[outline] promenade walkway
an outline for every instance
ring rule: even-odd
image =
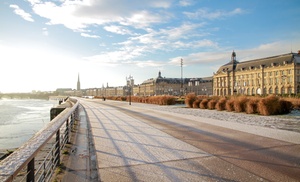
[[[112,107],[105,105],[100,105],[95,103],[81,102],[85,108],[91,124],[92,132],[98,160],[99,174],[100,181],[187,181],[187,179],[194,181],[198,179],[206,179],[205,175],[199,174],[199,168],[203,168],[202,166],[189,159],[193,159],[206,157],[211,155],[193,146],[179,140],[151,126]]]
[[[142,104],[128,106],[128,103],[87,99],[81,99],[80,102],[87,114],[81,113],[81,119],[86,120],[80,126],[89,126],[91,130],[83,129],[80,136],[86,138],[77,140],[75,148],[83,147],[75,153],[73,160],[79,160],[69,166],[75,168],[67,172],[75,175],[66,175],[64,181],[106,181],[234,181],[295,181],[300,180],[300,147],[299,143],[300,133],[236,124],[227,126],[219,120],[208,119],[148,109]],[[85,160],[88,155],[90,161]],[[86,145],[88,139],[90,144]]]

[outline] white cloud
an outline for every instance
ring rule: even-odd
[[[128,64],[132,64],[142,68],[149,67],[160,67],[166,64],[162,62],[159,62],[151,60],[147,60],[145,61],[128,61],[123,63]]]
[[[188,17],[188,18],[195,19],[207,19],[211,20],[223,18],[240,14],[243,14],[245,11],[240,8],[237,8],[231,11],[220,11],[222,10],[210,11],[209,9],[205,8],[200,8],[202,9],[199,9],[195,12],[184,12],[182,13]]]
[[[81,36],[89,38],[100,38],[100,36],[87,34],[88,33],[81,33]]]
[[[129,30],[128,29],[121,27],[123,26],[110,25],[112,26],[104,26],[104,28],[106,31],[118,34],[124,35],[129,34],[129,35],[134,34]]]
[[[179,3],[179,5],[184,7],[189,6],[190,6],[194,3],[193,0],[180,0]]]
[[[10,8],[14,9],[14,13],[20,16],[25,20],[27,21],[34,22],[34,20],[29,13],[26,12],[17,5],[10,5]]]
[[[60,3],[51,1],[27,0],[31,3],[33,11],[40,16],[50,20],[49,21],[48,24],[52,25],[61,24],[70,29],[77,31],[81,31],[85,30],[90,26],[98,25],[102,25],[110,23],[119,23],[122,25],[128,25],[133,26],[139,28],[145,28],[152,25],[152,24],[161,22],[168,17],[161,12],[157,13],[144,9],[151,8],[166,8],[170,7],[172,0],[154,0],[150,1],[144,0],[125,0],[121,1],[117,0],[103,1],[87,0],[75,1],[67,0]]]
[[[247,49],[235,50],[234,51],[236,52],[238,61],[245,61],[273,56],[283,54],[289,53],[290,51],[290,47],[289,43],[285,42],[272,42],[270,43],[262,44],[257,46],[257,47]],[[223,65],[229,62],[231,58],[231,56],[232,50],[228,49],[224,49],[218,48],[218,51],[212,52],[203,52],[193,53],[182,57],[185,65],[192,65],[206,63],[204,64],[217,65]],[[179,65],[181,57],[175,57],[170,59],[169,64],[172,65]],[[215,66],[216,68],[215,72],[219,67]]]

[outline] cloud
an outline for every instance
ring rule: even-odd
[[[17,5],[10,5],[10,8],[14,9],[14,13],[20,16],[25,20],[27,21],[34,22],[34,20],[29,13],[27,13]]]
[[[33,10],[36,14],[49,20],[48,25],[54,25],[61,24],[70,29],[81,32],[91,26],[104,25],[112,23],[118,23],[121,25],[126,25],[135,27],[140,28],[144,28],[152,25],[152,24],[161,22],[168,17],[163,13],[163,9],[170,8],[172,0],[154,0],[150,1],[144,0],[125,0],[121,1],[117,0],[103,1],[88,0],[74,1],[69,0],[63,1],[48,1],[28,0],[31,5]],[[162,10],[157,13],[158,10]]]
[[[121,26],[112,25],[110,26],[104,26],[104,28],[106,31],[118,34],[124,35],[129,34],[129,35],[133,35],[133,33],[129,30],[125,28],[124,28]]]
[[[194,1],[193,3],[193,0],[180,0],[179,3],[179,5],[185,7],[193,5]]]
[[[193,19],[208,19],[210,20],[219,19],[236,15],[243,14],[245,11],[240,8],[237,8],[231,11],[220,11],[222,10],[211,11],[207,8],[202,8],[200,9],[199,9],[195,12],[184,12],[182,13],[188,17],[188,18]]]
[[[114,67],[122,64],[125,63],[125,64],[134,59],[140,56],[144,50],[143,51],[143,47],[137,48],[139,47],[132,48],[128,47],[119,50],[107,52],[104,52],[100,54],[92,56],[86,57],[83,58],[86,60],[91,61],[97,63],[101,65],[110,66]]]
[[[88,33],[81,33],[81,36],[89,38],[100,38],[100,36],[87,34]]]
[[[147,60],[145,61],[128,61],[123,63],[126,64],[132,64],[142,68],[149,67],[160,67],[165,65],[165,63],[161,62],[159,62],[151,60]]]
[[[230,49],[224,49],[218,48],[217,51],[211,52],[204,52],[192,53],[188,55],[181,57],[177,57],[171,58],[168,64],[173,65],[179,65],[180,63],[180,59],[183,58],[185,66],[186,65],[192,65],[203,64],[203,63],[211,65],[218,65],[220,66],[226,64],[230,61],[231,57],[232,50]],[[263,58],[277,55],[289,53],[290,51],[290,46],[288,42],[281,41],[283,42],[272,42],[264,44],[262,44],[252,48],[237,50],[233,50],[236,52],[237,56],[237,60],[241,62],[243,61],[247,61],[255,59]],[[220,67],[216,66],[215,66],[216,70]]]
[[[145,34],[141,35],[136,35],[129,37],[126,41],[114,44],[116,50],[101,53],[93,56],[85,57],[86,60],[98,62],[105,65],[116,66],[122,64],[135,64],[140,67],[149,66],[154,63],[145,61],[143,64],[142,61],[134,62],[148,53],[153,54],[157,51],[171,51],[183,49],[187,50],[190,49],[204,48],[205,49],[218,49],[218,43],[208,39],[193,40],[194,36],[198,36],[199,27],[205,26],[202,24],[197,24],[185,23],[178,27],[170,27],[165,29],[155,30],[148,30],[149,32]],[[109,31],[122,33],[123,28],[119,26],[108,26],[104,28]]]

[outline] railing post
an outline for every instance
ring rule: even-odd
[[[70,120],[69,117],[66,121],[66,143],[69,143],[69,140],[70,136],[69,138],[70,131],[70,127],[69,122]]]
[[[33,182],[35,181],[34,170],[35,166],[34,168],[34,157],[27,165],[27,174],[26,181],[29,182]]]
[[[56,133],[56,145],[55,149],[56,147],[55,152],[55,165],[56,163],[55,167],[60,164],[60,129],[58,129],[58,131]]]

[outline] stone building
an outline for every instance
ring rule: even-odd
[[[157,78],[153,78],[146,80],[140,84],[134,84],[134,79],[130,76],[127,80],[126,86],[113,87],[105,86],[107,87],[102,86],[102,88],[92,88],[86,90],[86,95],[93,96],[107,97],[112,96],[127,96],[130,94],[136,96],[143,96],[166,95],[174,95],[176,96],[185,95],[188,93],[193,92],[199,95],[212,95],[212,77],[200,78],[166,78],[161,76],[160,70]],[[129,91],[129,85],[131,90]]]
[[[159,70],[158,76],[157,78],[153,78],[146,80],[141,84],[140,85],[136,85],[133,90],[134,95],[143,96],[164,95],[179,95],[177,96],[188,94],[186,93],[194,92],[198,95],[212,95],[212,77],[202,78],[166,78],[161,76],[161,72]]]
[[[233,51],[230,62],[220,67],[218,71],[213,75],[213,94],[219,96],[240,94],[249,95],[254,95],[283,94],[300,94],[300,51],[297,53],[291,53],[275,56],[252,60],[249,61],[239,62],[236,59],[236,53]]]

